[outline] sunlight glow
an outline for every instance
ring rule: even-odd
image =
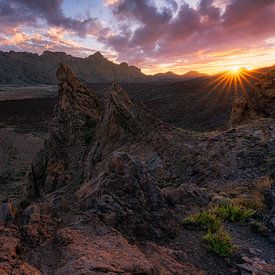
[[[238,73],[240,71],[240,67],[236,66],[234,66],[231,68],[231,72],[236,73]]]
[[[233,92],[235,96],[239,93],[242,93],[242,95],[247,96],[248,91],[247,90],[248,87],[253,87],[253,85],[252,81],[257,80],[257,77],[255,77],[255,74],[250,73],[244,68],[242,68],[235,66],[228,71],[224,73],[223,73],[217,77],[207,85],[208,89],[210,88],[212,92],[217,92],[221,93],[225,91],[228,97],[228,95]],[[256,72],[255,69],[254,72]]]

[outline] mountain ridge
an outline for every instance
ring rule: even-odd
[[[119,82],[133,82],[156,81],[162,80],[173,81],[178,81],[187,79],[203,77],[207,75],[192,71],[182,75],[178,75],[172,72],[162,73],[151,75],[147,75],[141,72],[141,69],[137,67],[124,62],[117,64],[107,59],[99,52],[95,52],[94,54],[84,58],[75,57],[64,52],[57,52],[45,51],[40,55],[36,53],[9,51],[11,52],[4,52],[0,51],[0,84],[5,85],[47,84],[58,84],[54,72],[61,62],[71,67],[81,81],[88,83],[106,83],[114,81]]]

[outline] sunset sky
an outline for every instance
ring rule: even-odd
[[[150,74],[159,72],[172,71],[179,74],[194,70],[211,74],[229,69],[236,66],[250,69],[275,64],[275,0],[138,0],[10,0],[0,0],[0,50],[4,51],[15,50],[41,53],[46,50],[57,51],[63,51],[71,55],[85,57],[99,51],[106,57],[115,62],[125,61],[132,65],[140,67],[144,73]]]

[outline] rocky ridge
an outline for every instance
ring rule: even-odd
[[[195,78],[200,78],[207,77],[207,75],[198,72],[192,71],[182,75],[178,75],[170,72],[151,75],[147,75],[141,72],[141,69],[134,66],[129,65],[125,62],[117,64],[107,59],[99,52],[97,52],[85,58],[74,57],[63,52],[58,52],[44,51],[41,55],[25,52],[16,52],[12,51],[8,52],[0,52],[0,61],[1,65],[0,72],[0,85],[35,85],[39,84],[54,85],[58,83],[55,74],[56,69],[60,63],[68,64],[82,81],[88,83],[108,83],[114,81],[124,83],[129,82],[133,83],[137,82],[166,81],[178,81],[189,80]]]
[[[130,66],[126,63],[116,64],[103,57],[101,53],[98,52],[86,58],[80,58],[72,56],[62,52],[57,52],[45,51],[42,55],[24,52],[0,52],[0,60],[1,64],[0,73],[0,84],[5,85],[48,84],[57,84],[55,73],[56,73],[56,69],[61,62],[69,65],[82,80],[86,82],[108,82],[112,81],[127,82],[145,81],[148,77],[142,73],[140,69],[134,66]]]
[[[235,126],[222,132],[199,134],[177,129],[155,118],[144,106],[135,104],[124,90],[118,84],[112,84],[102,100],[98,99],[95,93],[87,89],[77,78],[68,66],[61,64],[57,72],[59,83],[59,100],[44,148],[37,156],[29,172],[26,185],[26,198],[22,205],[22,211],[17,213],[14,225],[2,228],[0,240],[4,248],[0,257],[4,259],[0,264],[0,271],[4,274],[14,273],[19,274],[81,274],[85,273],[102,274],[136,273],[155,274],[203,274],[211,272],[215,269],[216,274],[234,274],[231,268],[243,268],[243,265],[237,266],[232,258],[229,262],[208,253],[204,255],[205,248],[201,246],[197,233],[188,233],[179,225],[184,216],[197,208],[226,199],[240,199],[239,194],[232,195],[228,190],[235,189],[238,184],[250,192],[254,182],[263,176],[274,177],[272,158],[275,151],[274,144],[274,120],[263,118],[260,123],[253,123]],[[272,226],[272,215],[267,216],[271,234]],[[271,263],[261,266],[270,270],[275,267]],[[266,247],[269,253],[275,253],[273,248]],[[247,264],[247,260],[238,264]],[[262,256],[256,253],[255,257]],[[249,260],[253,267],[254,262]]]

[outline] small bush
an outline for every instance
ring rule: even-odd
[[[217,208],[213,209],[213,211],[220,219],[235,222],[241,222],[243,223],[248,221],[248,219],[252,217],[255,213],[255,211],[250,209],[242,208],[241,206],[232,204],[230,205],[224,205]]]
[[[219,255],[219,256],[226,257],[231,255],[234,249],[234,247],[232,244],[230,235],[225,231],[222,229],[221,229],[214,233],[212,233],[210,232],[203,237],[204,244],[205,243],[208,247],[209,249]]]
[[[221,220],[216,216],[214,214],[207,211],[203,211],[191,216],[190,216],[183,221],[183,224],[186,228],[193,229],[195,228],[203,230],[208,230],[212,232],[214,232],[218,230],[221,226]]]

